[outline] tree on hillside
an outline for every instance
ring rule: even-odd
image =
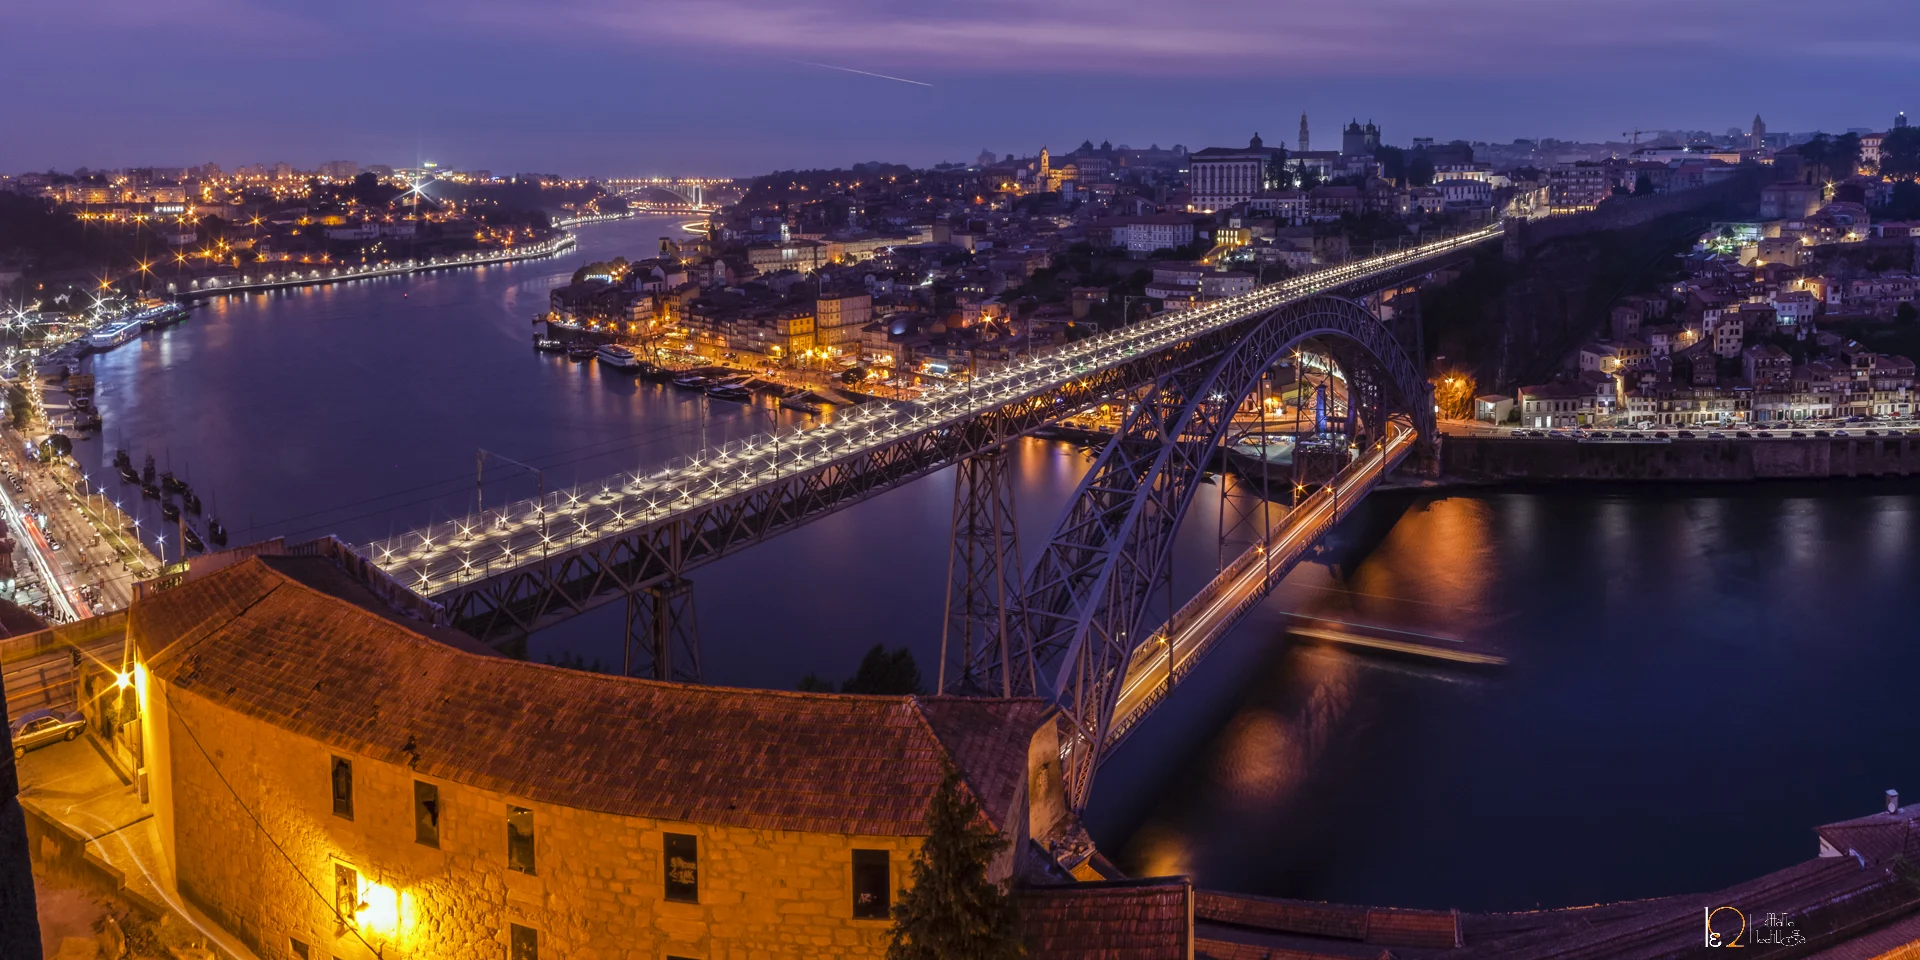
[[[1407,161],[1406,152],[1401,148],[1389,145],[1383,145],[1375,150],[1375,159],[1380,165],[1380,176],[1400,186],[1405,186]]]
[[[1879,169],[1883,175],[1895,177],[1911,177],[1920,176],[1920,126],[1909,126],[1894,129],[1888,133],[1882,144]]]
[[[1860,163],[1861,151],[1859,134],[1847,133],[1834,138],[1828,163],[1829,171],[1827,179],[1832,180],[1844,179],[1856,174]]]
[[[1425,149],[1417,148],[1406,159],[1406,175],[1408,184],[1417,187],[1431,186],[1435,176],[1435,166],[1429,153]]]
[[[1285,149],[1278,149],[1269,155],[1264,169],[1264,188],[1268,190],[1278,190],[1291,188],[1294,176],[1287,165],[1287,155]]]
[[[930,804],[927,816],[928,837],[912,862],[911,885],[893,908],[894,925],[887,960],[1014,960],[1026,954],[1019,935],[1017,905],[1005,887],[987,880],[987,867],[1008,843],[985,821],[977,800],[964,788],[959,772],[950,765]]]

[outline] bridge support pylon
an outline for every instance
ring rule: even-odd
[[[1008,450],[1002,446],[961,460],[956,471],[946,606],[938,687],[944,693],[1011,696],[1015,685],[1010,671],[1022,663],[1031,666],[1031,657],[1010,656],[1012,637],[1027,631],[1014,629],[1020,612],[1023,570],[1018,547],[1018,529],[1012,485],[1007,471]]]
[[[691,581],[680,576],[626,593],[626,608],[623,673],[628,676],[695,683],[700,681],[698,629]]]

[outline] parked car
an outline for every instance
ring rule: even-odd
[[[1695,437],[1695,435],[1692,431],[1682,430],[1677,432],[1676,437],[1686,439],[1691,439]]]
[[[85,729],[86,719],[78,713],[61,713],[42,708],[27,711],[13,721],[10,728],[15,759],[23,757],[27,751],[53,742],[74,740]]]
[[[1747,431],[1741,430],[1736,430],[1734,436],[1737,438],[1749,438],[1753,435]]]
[[[1838,429],[1832,432],[1834,437],[1849,437],[1850,435],[1848,431],[1843,429]]]

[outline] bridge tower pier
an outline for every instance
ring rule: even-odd
[[[962,459],[956,467],[946,606],[938,684],[940,692],[1011,696],[1015,686],[1010,665],[1032,664],[1031,657],[1009,657],[1011,637],[1027,632],[1015,629],[1020,613],[1023,571],[1018,546],[1018,527],[1006,447],[999,447]]]
[[[626,605],[623,674],[661,680],[697,683],[700,679],[698,629],[691,581],[681,577],[673,578],[626,593]]]

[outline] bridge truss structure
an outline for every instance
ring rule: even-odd
[[[1229,434],[1234,412],[1261,389],[1268,370],[1310,340],[1328,351],[1346,376],[1348,421],[1344,432],[1359,452],[1385,448],[1390,416],[1410,425],[1416,453],[1431,451],[1435,418],[1426,376],[1382,322],[1353,301],[1325,295],[1295,300],[1252,316],[1194,345],[1206,361],[1176,367],[1152,381],[1086,475],[1026,579],[1018,612],[1007,620],[1011,633],[988,649],[1001,654],[970,659],[981,666],[969,685],[1041,697],[1059,705],[1074,730],[1064,770],[1069,799],[1076,808],[1084,807],[1101,753],[1110,746],[1115,710],[1127,672],[1142,645],[1165,636],[1159,625],[1174,613],[1168,594],[1174,537]]]

